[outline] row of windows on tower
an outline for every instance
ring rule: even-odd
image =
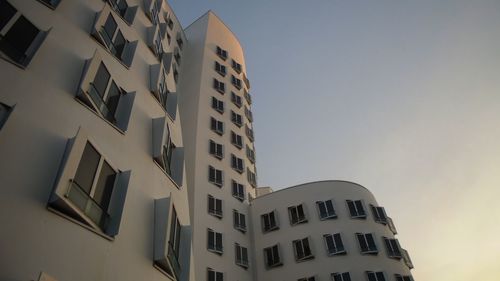
[[[296,225],[308,222],[308,216],[306,210],[306,206],[302,204],[288,207],[288,210],[290,225]],[[316,203],[319,219],[322,220],[336,219],[338,217],[334,207],[333,200],[317,201]],[[361,219],[365,219],[368,217],[362,200],[346,200],[347,207],[351,218]],[[263,232],[268,232],[279,229],[278,214],[276,210],[271,211],[271,212],[261,215],[262,228]],[[390,218],[385,214],[385,208],[372,205],[370,205],[375,222],[388,225],[395,234],[395,229]]]
[[[211,117],[210,122],[210,127],[213,132],[221,136],[224,135],[225,129],[224,122],[216,119],[217,118]],[[254,133],[252,129],[247,125],[245,123],[245,133],[248,139],[252,142],[254,141]],[[233,132],[231,136],[232,140],[232,143],[236,145],[239,149],[240,148],[242,147],[242,141],[233,141],[233,138],[237,138],[239,135]],[[233,123],[235,122],[234,120]]]
[[[215,97],[212,97],[212,108],[219,113],[222,114],[225,112],[225,106],[224,101],[220,100]],[[236,126],[240,127],[244,124],[243,123],[242,115],[235,112],[235,111],[231,110],[231,120]],[[239,108],[241,108],[242,104],[241,103],[241,97],[232,92],[232,96],[231,99],[233,103],[234,104]],[[247,119],[251,122],[253,121],[253,115],[250,109],[246,106],[244,106],[244,112]]]
[[[365,280],[370,281],[384,281],[388,280],[385,273],[381,271],[365,271]],[[330,281],[351,281],[351,277],[350,272],[336,272],[330,274]],[[413,281],[412,276],[408,275],[394,274],[394,279],[392,280],[399,281]],[[311,277],[306,277],[298,279],[297,281],[320,281],[314,276],[309,276]]]
[[[224,171],[216,168],[212,166],[209,166],[208,171],[208,181],[213,184],[221,188],[224,184]],[[247,175],[247,179],[251,186],[255,188],[257,186],[256,179],[256,174],[253,172],[247,167],[246,170]],[[236,162],[232,161],[233,170],[234,169],[238,171],[239,170],[238,163],[239,162]]]

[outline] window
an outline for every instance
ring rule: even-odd
[[[177,83],[179,78],[179,75],[176,65],[173,65],[173,76],[175,83]]]
[[[207,274],[207,280],[210,281],[223,281],[223,273],[221,272],[214,271],[213,269],[209,268],[208,267]]]
[[[223,60],[225,61],[227,59],[228,55],[227,51],[218,46],[217,47],[216,52],[219,57]]]
[[[351,281],[350,273],[349,272],[345,272],[341,273],[337,272],[331,274],[331,280],[334,281]]]
[[[174,50],[174,58],[178,66],[179,65],[180,67],[181,63],[181,56],[180,51],[178,47],[175,47]]]
[[[224,155],[223,150],[223,145],[210,140],[209,143],[209,153],[213,156],[219,159],[223,159]]]
[[[130,171],[122,172],[116,169],[111,163],[88,138],[83,129],[79,129],[76,137],[70,139],[61,162],[57,178],[48,203],[50,209],[55,210],[59,213],[78,221],[99,233],[103,233],[109,236],[114,236],[118,234],[123,209],[127,192],[130,175]]]
[[[236,157],[233,153],[231,156],[231,167],[240,174],[244,172],[244,168],[243,159]]]
[[[310,276],[312,277],[306,277],[298,279],[297,281],[314,281],[316,280],[314,276]]]
[[[233,180],[232,183],[232,196],[241,201],[244,201],[245,199],[245,190],[244,185],[237,182]]]
[[[156,99],[167,113],[169,117],[173,120],[175,120],[177,113],[178,95],[174,92],[170,92],[167,83],[168,72],[172,69],[171,62],[171,55],[164,53],[162,56],[160,63],[156,64],[150,66],[150,90],[153,94]]]
[[[238,74],[241,73],[242,69],[241,64],[237,63],[233,58],[232,63],[232,67]]]
[[[233,92],[231,92],[231,100],[233,103],[234,104],[239,108],[241,108],[242,104],[242,100],[241,96],[238,95]]]
[[[246,125],[245,126],[245,131],[246,135],[249,139],[249,140],[253,142],[254,140],[254,133],[252,129]]]
[[[215,62],[215,71],[221,75],[221,76],[225,76],[226,74],[226,66],[223,65],[216,61]]]
[[[128,5],[126,0],[108,0],[108,3],[110,3],[111,7],[121,16],[128,25],[132,25],[138,8],[138,6],[135,6],[131,7]]]
[[[222,187],[223,183],[223,172],[224,171],[220,170],[213,168],[215,167],[209,166],[209,182],[214,184],[217,186]]]
[[[224,133],[224,123],[222,121],[218,121],[218,120],[212,117],[211,118],[211,130],[218,134],[219,135],[223,135]]]
[[[316,203],[318,207],[319,214],[320,220],[323,220],[337,218],[337,216],[334,209],[333,202],[331,199],[330,200],[322,201],[317,201]]]
[[[241,213],[240,214],[237,210],[233,210],[233,214],[234,228],[242,232],[246,232],[246,222],[245,215]]]
[[[293,245],[295,256],[296,261],[303,261],[311,259],[315,258],[314,257],[311,250],[309,243],[309,239],[307,237],[305,238],[291,241]]]
[[[405,275],[395,274],[395,277],[396,281],[413,281],[413,279],[411,275]]]
[[[368,271],[366,272],[368,280],[369,281],[386,281],[384,273],[380,271],[378,272]]]
[[[289,216],[291,225],[295,225],[307,222],[308,221],[306,216],[305,211],[303,204],[299,204],[299,205],[288,207]]]
[[[362,234],[364,233],[356,233],[356,235],[359,245],[362,254],[374,254],[374,255],[378,254],[377,246],[376,245],[372,234],[370,233]]]
[[[246,91],[244,91],[244,96],[248,104],[251,105],[252,103],[252,99],[250,94]]]
[[[248,251],[246,247],[243,247],[241,246],[237,243],[235,243],[235,263],[240,266],[244,267],[245,269],[248,268]]]
[[[208,195],[208,213],[218,218],[222,218],[223,216],[222,201],[223,200],[214,198],[212,195]]]
[[[12,107],[10,107],[0,102],[0,128],[1,130],[3,126],[7,120],[12,110]]]
[[[275,267],[280,266],[283,264],[280,258],[280,256],[279,243],[275,245],[270,247],[264,248],[264,250],[265,264],[267,268],[271,268]]]
[[[220,233],[216,232],[211,229],[208,229],[207,234],[208,232],[208,243],[207,248],[208,250],[216,253],[221,254],[223,253],[222,237],[222,233]]]
[[[161,11],[161,7],[162,3],[161,0],[150,0],[150,5],[149,9],[146,13],[149,17],[152,23],[156,25],[160,23],[159,18],[159,14]]]
[[[178,189],[182,186],[184,169],[184,151],[182,147],[177,147],[174,143],[171,136],[169,126],[170,119],[166,117],[162,117],[153,119],[153,159],[158,165],[176,185]]]
[[[170,46],[171,42],[171,35],[167,32],[166,31],[166,36],[168,45]]]
[[[121,132],[125,132],[127,129],[135,97],[135,93],[126,93],[123,89],[119,87],[102,61],[97,51],[93,58],[86,63],[78,92],[77,98],[93,110],[98,115],[112,124]]]
[[[247,157],[250,161],[251,163],[255,163],[255,154],[254,150],[252,150],[247,144],[246,146],[246,153]]]
[[[351,217],[352,218],[360,218],[365,219],[366,217],[366,213],[364,209],[363,202],[360,200],[356,200],[354,201],[350,200],[346,200]]]
[[[181,230],[181,226],[179,221],[177,215],[176,211],[174,207],[172,207],[172,215],[170,227],[169,244],[169,256],[173,256],[171,257],[176,259],[171,262],[178,264],[179,262],[179,250],[180,246]],[[178,272],[174,272],[176,276],[178,276],[180,272],[176,271]],[[175,266],[172,267],[176,268]]]
[[[231,120],[236,126],[241,127],[243,125],[242,116],[239,114],[238,114],[231,110]]]
[[[239,90],[240,90],[242,86],[241,81],[241,80],[237,78],[233,75],[231,77],[231,81],[233,85],[234,86]]]
[[[252,172],[248,167],[247,170],[247,179],[251,186],[255,188],[257,185],[256,178],[256,174]]]
[[[61,0],[39,0],[40,2],[44,4],[50,8],[54,10],[57,7]]]
[[[250,122],[253,122],[253,115],[251,111],[245,106],[244,111],[247,118]]]
[[[213,81],[213,85],[214,89],[218,91],[219,93],[224,94],[225,94],[225,83],[222,82],[214,78]]]
[[[402,258],[401,248],[397,239],[392,239],[384,237],[384,241],[386,246],[388,256],[391,258],[400,259]]]
[[[241,149],[243,146],[243,141],[242,136],[241,136],[237,134],[232,131],[231,132],[231,143],[236,147],[239,149]]]
[[[263,232],[268,232],[279,229],[278,220],[277,214],[275,210],[274,211],[261,215],[261,219],[262,227]]]
[[[333,234],[327,234],[323,235],[327,249],[327,254],[330,256],[341,254],[345,254],[346,253],[340,233],[337,233]]]
[[[214,97],[212,97],[212,108],[214,109],[218,112],[222,114],[223,112],[224,114],[224,102]]]
[[[172,30],[174,26],[174,24],[173,20],[169,17],[168,16],[165,20],[167,25],[170,30]]]
[[[165,36],[166,31],[164,25],[160,24],[156,25],[154,25],[150,27],[148,32],[149,34],[148,38],[149,42],[149,46],[157,58],[161,58],[164,51],[163,40]]]
[[[35,54],[43,42],[48,32],[40,31],[33,23],[17,11],[17,9],[5,0],[0,0],[0,55],[10,61],[24,68],[28,65]]]
[[[176,40],[177,44],[182,51],[183,45],[183,41],[182,37],[180,33],[177,33]]]
[[[370,205],[374,216],[375,221],[379,223],[386,224],[388,223],[387,214],[386,216],[385,209],[382,207],[377,207],[373,205]]]

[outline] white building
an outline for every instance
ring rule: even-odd
[[[311,183],[273,192],[271,188],[257,188],[250,89],[242,46],[228,27],[213,12],[208,12],[183,30],[168,3],[159,0],[0,0],[0,189],[0,280],[118,281],[129,280],[265,281],[270,280],[369,280],[411,280],[411,261],[394,237],[395,230],[391,220],[366,189],[353,183],[334,181]]]

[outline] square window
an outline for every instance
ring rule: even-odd
[[[208,267],[207,274],[207,280],[210,281],[223,281],[223,273],[221,272],[214,271],[213,269],[209,268]]]
[[[309,260],[314,258],[314,256],[311,249],[309,240],[306,236],[306,238],[296,240],[292,241],[292,242],[294,249],[295,257],[296,261],[302,261]]]
[[[237,210],[233,210],[233,216],[234,228],[242,232],[246,232],[246,222],[245,215],[241,213],[240,214]]]
[[[227,50],[222,49],[221,47],[217,46],[216,51],[217,55],[223,60],[225,61],[227,59],[228,55]]]
[[[233,180],[232,183],[232,193],[233,197],[234,197],[240,201],[244,201],[245,199],[245,190],[244,185],[237,182]]]
[[[348,272],[347,272],[339,273],[341,272],[331,273],[331,280],[334,281],[351,281],[350,273]]]
[[[319,201],[315,202],[317,203],[320,220],[323,220],[337,218],[337,216],[334,209],[333,202],[331,199],[329,200],[323,201]]]
[[[278,244],[275,245],[270,247],[264,248],[264,250],[265,264],[267,268],[271,268],[283,265],[282,260],[281,262],[279,246]]]
[[[223,149],[223,145],[210,140],[209,143],[209,153],[213,156],[219,159],[223,159],[224,155]]]
[[[346,200],[351,217],[352,218],[359,218],[364,219],[366,218],[366,214],[363,203],[361,200],[353,200],[355,201],[350,200]]]
[[[327,249],[327,254],[330,256],[342,254],[346,254],[346,250],[345,250],[341,235],[340,233],[337,233],[333,234],[327,234],[323,235]]]
[[[209,166],[209,182],[219,187],[222,187],[223,183],[223,172],[224,171],[220,170],[213,168],[215,167]]]
[[[208,195],[208,213],[220,219],[223,217],[222,200],[220,199],[215,198],[211,195]]]
[[[243,159],[236,157],[233,153],[231,156],[231,167],[240,174],[244,172],[244,168]]]
[[[376,255],[378,254],[378,250],[375,241],[373,237],[373,234],[369,233],[356,233],[356,235],[359,245],[361,254],[367,254]]]
[[[289,216],[291,225],[295,225],[303,223],[306,223],[308,220],[305,212],[305,208],[303,204],[299,204],[299,205],[288,207]]]
[[[207,249],[212,252],[214,252],[218,254],[222,254],[223,253],[222,234],[211,229],[207,229],[208,237],[208,242]]]
[[[367,275],[368,281],[385,281],[385,275],[382,271],[376,272],[371,271],[367,271],[366,273]]]
[[[278,219],[276,211],[274,211],[261,215],[261,219],[263,232],[268,232],[279,229]]]
[[[246,247],[243,247],[241,246],[237,243],[235,243],[235,263],[240,266],[241,266],[246,269],[248,266],[249,262],[248,261],[248,251]]]
[[[212,117],[211,118],[211,130],[218,134],[222,136],[224,133],[224,123],[222,121],[218,121],[218,120]]]

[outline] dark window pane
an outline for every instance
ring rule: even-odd
[[[116,50],[116,56],[120,58],[121,56],[126,43],[126,41],[123,35],[119,30],[118,33],[114,41],[114,45]]]
[[[110,39],[112,39],[117,27],[117,23],[116,22],[111,14],[110,13],[104,25],[104,30],[109,38]]]
[[[74,180],[80,188],[86,192],[90,193],[96,172],[100,159],[100,154],[96,151],[94,147],[88,143],[86,145],[75,176]]]
[[[5,36],[1,41],[1,47],[3,51],[15,61],[21,61],[24,57],[27,50],[39,32],[39,29],[33,25],[30,21],[23,16],[21,16],[14,24],[9,30]]]
[[[121,92],[119,88],[114,81],[112,81],[107,98],[106,99],[106,103],[108,107],[109,113],[110,114],[109,118],[113,118],[117,108],[120,97]]]
[[[103,63],[101,63],[94,79],[93,83],[95,88],[102,98],[103,97],[108,84],[110,77],[110,75]]]
[[[116,173],[105,160],[101,169],[99,177],[94,195],[94,199],[101,207],[104,211],[108,211],[107,210],[111,196],[115,181]]]
[[[0,30],[3,29],[3,28],[16,13],[17,11],[11,4],[4,0],[0,0]]]

